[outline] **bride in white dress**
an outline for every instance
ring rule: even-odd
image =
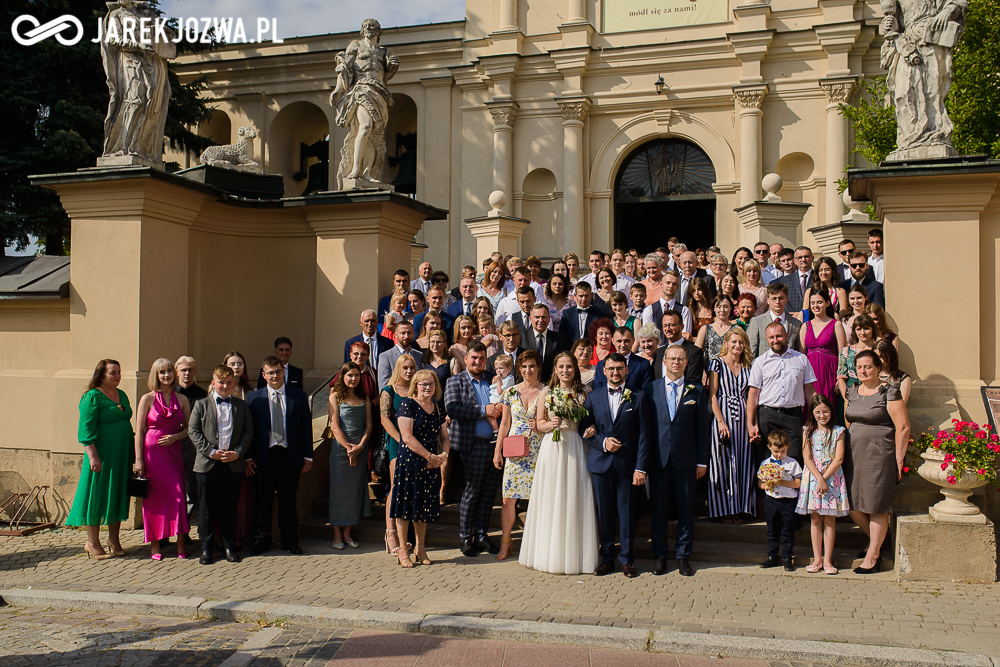
[[[519,557],[519,564],[544,572],[559,574],[593,573],[599,565],[599,553],[596,512],[591,476],[587,469],[588,450],[578,431],[578,424],[547,415],[546,405],[547,387],[537,398],[536,430],[543,434],[533,480]],[[577,401],[583,404],[585,393],[576,361],[569,353],[561,353],[555,358],[553,377],[549,384],[550,389],[559,386],[577,394]],[[554,443],[552,433],[558,427],[561,440]]]

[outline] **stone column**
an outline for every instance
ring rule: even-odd
[[[829,103],[826,107],[827,121],[826,173],[825,224],[830,225],[839,223],[845,211],[841,193],[837,192],[836,181],[841,177],[849,159],[848,148],[849,122],[840,112],[840,104],[847,103],[854,91],[856,78],[852,76],[823,79],[819,82],[827,97]]]
[[[494,122],[493,139],[493,191],[499,190],[503,192],[510,198],[513,192],[513,164],[512,141],[513,124],[518,108],[517,103],[512,101],[486,103]]]
[[[587,17],[586,0],[569,0],[568,13],[569,17],[567,23],[582,23],[587,22]]]
[[[762,115],[761,104],[768,87],[763,85],[737,86],[733,88],[734,97],[740,108],[740,206],[746,206],[759,199],[760,193],[759,185],[762,178],[762,142],[761,135]]]
[[[584,177],[583,134],[584,120],[589,110],[590,102],[586,97],[556,99],[563,116],[564,153],[563,158],[563,253],[573,252],[580,256],[585,256],[584,195]]]
[[[508,30],[517,30],[517,0],[500,0],[500,23],[499,30],[503,31]]]

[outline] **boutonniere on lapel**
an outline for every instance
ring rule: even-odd
[[[687,384],[689,385],[685,385],[685,387],[684,391],[682,395],[682,398],[686,396],[695,389],[695,386],[691,384]]]
[[[632,397],[631,391],[630,390],[626,388],[623,392],[622,397],[622,402],[626,402],[631,401]]]

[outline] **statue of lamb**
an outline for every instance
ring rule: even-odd
[[[243,165],[254,167],[261,166],[252,160],[252,156],[254,152],[254,140],[257,135],[254,129],[248,126],[239,127],[238,133],[241,138],[236,144],[213,146],[206,148],[200,157],[200,163],[222,167]]]

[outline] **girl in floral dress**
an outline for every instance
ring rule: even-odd
[[[834,405],[829,398],[817,393],[811,402],[809,417],[804,428],[804,442],[809,442],[812,447],[803,447],[804,471],[796,510],[799,514],[811,516],[811,534],[814,557],[813,562],[805,569],[812,574],[822,569],[830,576],[838,573],[831,560],[836,530],[835,523],[836,517],[847,515],[849,508],[847,489],[842,467],[845,453],[845,428],[833,424]]]

